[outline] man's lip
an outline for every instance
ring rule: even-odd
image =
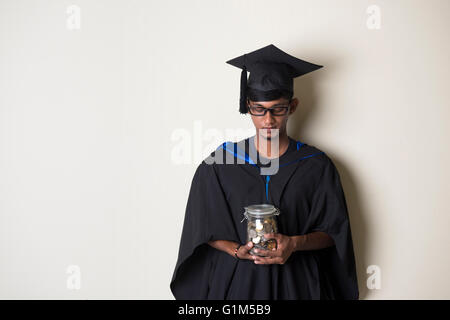
[[[262,128],[265,129],[267,134],[271,134],[272,132],[273,131],[277,128]]]

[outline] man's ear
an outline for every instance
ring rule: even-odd
[[[295,112],[299,103],[299,100],[297,98],[293,98],[292,100],[291,98],[291,102],[290,104],[291,106],[289,114],[291,114]]]

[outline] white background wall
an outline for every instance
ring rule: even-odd
[[[450,299],[449,222],[450,161],[449,142],[450,0],[418,1],[408,0],[200,1],[33,1],[1,0],[0,11],[0,298],[81,299],[109,298],[172,299],[169,284],[176,261],[183,218],[192,176],[199,162],[222,141],[239,139],[252,134],[251,118],[238,113],[240,71],[224,61],[272,43],[291,54],[326,67],[295,81],[296,96],[301,100],[300,108],[289,121],[289,135],[322,149],[335,161],[342,179],[350,214],[362,299]],[[381,271],[381,289],[368,290],[366,284],[367,266],[378,265]],[[81,289],[69,290],[67,267],[77,265],[81,273]],[[380,10],[380,29],[369,29],[376,15],[366,9],[375,4]],[[65,12],[71,4],[81,8],[80,30],[67,28],[76,25],[76,12]]]

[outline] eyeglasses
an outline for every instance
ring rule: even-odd
[[[268,108],[267,108],[260,106],[250,106],[249,104],[248,109],[250,113],[251,114],[255,116],[265,116],[268,111],[270,112],[272,116],[279,116],[286,115],[290,107],[290,105],[279,105],[274,107]]]

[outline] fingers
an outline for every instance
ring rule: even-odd
[[[278,256],[278,253],[274,250],[276,249],[271,250],[259,249],[254,249],[254,253],[257,254],[262,254],[263,256],[270,257],[274,257]]]
[[[254,261],[255,264],[281,264],[281,262],[282,262],[280,257],[256,257]]]
[[[269,250],[254,248],[253,251],[254,255],[249,252],[254,246],[253,242],[249,241],[245,246],[243,246],[239,249],[238,258],[243,259],[253,260],[257,264],[272,264],[277,263],[278,259],[280,258],[279,253],[275,248],[273,250]],[[255,255],[260,254],[264,256]]]
[[[249,241],[245,246],[243,246],[239,249],[240,253],[237,255],[242,259],[247,259],[252,260],[253,258],[253,254],[252,256],[249,252],[253,247],[253,242]]]
[[[265,239],[275,239],[277,242],[277,248],[273,248],[272,250],[267,250],[255,248],[254,250],[255,256],[253,258],[255,264],[284,264],[284,247],[283,240],[285,240],[283,235],[278,233],[268,233],[263,235]],[[261,256],[256,255],[257,254],[261,254]]]
[[[267,239],[274,239],[278,240],[280,238],[280,234],[276,233],[267,233],[269,234],[264,234],[264,238]]]

